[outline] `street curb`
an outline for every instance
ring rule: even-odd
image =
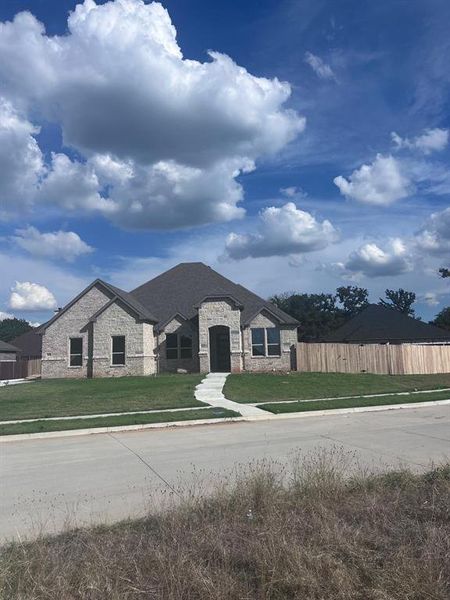
[[[215,418],[202,420],[202,419],[135,425],[107,427],[26,434],[21,434],[0,436],[0,443],[4,443],[16,441],[24,441],[34,439],[40,439],[114,433],[121,432],[140,431],[148,429],[161,429],[225,423],[261,421],[300,418],[306,418],[315,416],[342,415],[355,413],[374,412],[427,407],[450,405],[450,399],[445,400],[388,405],[384,405],[368,407],[358,407],[326,410],[276,414],[271,413],[255,416]]]

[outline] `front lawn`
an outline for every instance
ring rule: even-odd
[[[365,407],[416,403],[421,402],[429,402],[450,399],[450,391],[445,392],[436,392],[415,394],[389,395],[370,397],[357,397],[328,400],[312,400],[300,402],[288,402],[290,403],[277,402],[270,404],[262,404],[257,407],[275,414],[329,410],[343,408]]]
[[[329,398],[347,396],[358,396],[372,394],[446,388],[450,388],[450,374],[422,375],[392,375],[324,373],[293,373],[288,374],[250,373],[231,375],[226,380],[224,392],[226,398],[242,403],[275,402],[286,400],[303,400],[317,398]]]
[[[202,379],[201,375],[164,375],[155,376],[90,379],[77,380],[73,379],[47,380],[2,387],[0,389],[0,421],[11,420],[120,412],[173,408],[185,408],[205,405],[194,398],[195,387]]]
[[[45,420],[22,423],[13,423],[0,425],[0,436],[19,434],[24,434],[105,427],[110,427],[136,425],[193,420],[203,420],[228,417],[237,417],[241,415],[234,411],[215,407],[195,410],[185,410],[165,412],[158,412],[111,416],[107,417],[95,417],[87,419],[77,419],[55,420],[45,421]]]

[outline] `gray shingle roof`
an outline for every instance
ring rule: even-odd
[[[326,337],[325,341],[329,342],[360,343],[377,343],[424,342],[450,341],[450,332],[405,315],[394,309],[384,307],[380,305],[371,304],[352,319]]]
[[[20,351],[19,348],[16,347],[8,343],[1,340],[0,341],[0,352],[15,353]]]
[[[20,351],[23,356],[27,356],[42,357],[42,334],[36,333],[36,329],[33,329],[11,340],[12,344],[16,346]]]
[[[197,315],[196,307],[205,297],[214,296],[219,297],[230,296],[242,305],[241,324],[247,324],[261,309],[266,308],[279,319],[281,324],[299,325],[295,319],[276,307],[240,285],[234,283],[203,263],[182,263],[165,272],[133,290],[130,294],[153,313],[159,322],[165,322],[178,312],[190,319]]]

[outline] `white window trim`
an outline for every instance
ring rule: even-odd
[[[256,359],[269,358],[277,358],[281,357],[281,329],[277,327],[250,327],[250,337],[251,357]],[[278,329],[279,333],[279,344],[269,344],[268,342],[267,329]],[[261,344],[253,344],[253,337],[252,330],[254,329],[262,329],[264,332],[264,342]],[[264,355],[253,355],[253,346],[263,346]],[[279,354],[269,354],[268,349],[269,345],[272,346],[278,345],[280,349]]]
[[[84,353],[84,338],[81,336],[69,336],[68,343],[68,368],[73,369],[80,369],[83,367]],[[81,365],[71,365],[71,359],[72,355],[75,356],[79,356],[79,354],[77,354],[71,353],[71,340],[73,339],[81,339],[82,341],[81,358]]]
[[[110,367],[113,368],[122,368],[126,366],[126,351],[127,345],[126,340],[126,336],[122,334],[114,334],[116,335],[111,335],[111,339],[110,360]],[[119,352],[113,353],[113,338],[115,338],[116,337],[123,337],[124,339],[124,353],[123,351],[124,358],[124,362],[120,364],[113,364],[113,354],[122,354],[122,352]]]

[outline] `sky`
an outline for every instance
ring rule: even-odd
[[[340,285],[366,286],[374,303],[388,290],[401,287],[417,293],[416,312],[427,321],[450,303],[450,283],[438,277],[438,268],[450,264],[450,36],[450,3],[446,0],[246,0],[168,0],[162,3],[137,1],[3,0],[0,10],[0,318],[13,315],[41,324],[98,276],[128,291],[180,262],[201,261],[265,297],[281,292],[332,292]]]

